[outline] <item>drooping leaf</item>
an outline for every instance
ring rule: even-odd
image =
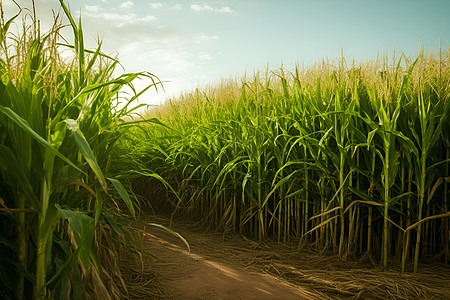
[[[187,247],[189,252],[190,252],[190,247],[188,243],[185,239],[185,238],[180,235],[180,234],[165,226],[158,224],[153,223],[149,223],[149,225],[157,227],[162,229],[166,231],[176,237],[181,239]]]
[[[76,264],[80,248],[77,248],[71,255],[63,265],[59,268],[57,272],[46,284],[49,289],[54,289],[56,285],[58,285],[64,277],[68,275],[68,274],[74,266]]]
[[[134,205],[128,193],[123,186],[119,180],[112,178],[107,178],[113,185],[119,194],[129,210],[133,217],[134,215],[135,217],[135,212]]]
[[[107,184],[105,178],[101,169],[97,162],[96,158],[93,153],[88,143],[83,134],[79,128],[77,121],[72,119],[68,119],[64,121],[67,125],[68,128],[72,131],[72,135],[77,145],[79,150],[95,174],[100,183],[106,192]]]
[[[81,169],[80,169],[67,158],[59,152],[42,137],[32,129],[26,120],[21,117],[8,107],[0,106],[0,112],[7,116],[26,132],[28,134],[31,136],[40,144],[45,148],[79,171],[83,173]]]
[[[77,249],[79,249],[79,257],[85,269],[88,269],[90,260],[91,250],[93,245],[93,241],[95,230],[95,224],[94,219],[88,216],[86,212],[75,211],[70,209],[65,209],[61,208],[58,204],[55,204],[61,217],[68,220],[70,228],[72,232],[77,245]]]

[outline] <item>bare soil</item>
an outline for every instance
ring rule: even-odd
[[[142,262],[124,251],[121,252],[121,268],[123,277],[128,288],[128,298],[133,299],[450,299],[450,267],[436,264],[423,264],[419,274],[402,274],[395,270],[382,272],[369,261],[339,260],[336,256],[320,254],[303,249],[299,252],[296,244],[280,244],[273,242],[260,243],[237,236],[211,231],[198,224],[184,220],[176,220],[171,224],[171,228],[182,235],[190,244],[190,252],[182,240],[156,227],[147,225],[151,222],[169,226],[169,219],[164,217],[150,217],[137,229],[142,233],[143,251]]]

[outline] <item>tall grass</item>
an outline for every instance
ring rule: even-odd
[[[129,117],[137,107],[130,109],[129,103],[135,100],[139,93],[122,100],[129,104],[121,107],[117,104],[122,96],[120,90],[125,86],[132,86],[132,81],[138,77],[151,78],[149,88],[157,84],[153,75],[146,73],[124,74],[116,78],[112,75],[119,61],[102,53],[100,45],[94,50],[85,50],[81,19],[76,23],[64,2],[60,0],[62,14],[57,14],[53,27],[43,35],[36,15],[30,14],[18,7],[18,14],[9,20],[4,19],[3,7],[1,3],[0,68],[0,222],[1,226],[0,233],[0,297],[4,299],[22,298],[67,298],[82,299],[84,290],[82,282],[92,277],[96,292],[104,292],[103,297],[109,297],[105,284],[105,278],[97,252],[97,246],[105,232],[109,231],[125,238],[113,211],[120,199],[131,216],[135,216],[135,204],[119,180],[119,173],[111,173],[111,165],[115,163],[114,170],[120,170],[120,162],[115,145],[122,135],[134,124]],[[63,17],[67,18],[75,36],[73,45],[60,44]],[[61,49],[73,49],[72,59],[62,59]],[[8,29],[22,17],[23,21],[15,34]],[[122,182],[127,181],[127,176],[120,176]]]
[[[450,94],[450,53],[448,49],[433,53],[421,51],[411,58],[403,54],[390,58],[386,56],[365,62],[348,61],[344,58],[333,61],[323,61],[307,68],[297,67],[291,72],[284,68],[272,71],[256,72],[253,76],[230,80],[168,100],[165,105],[147,112],[149,117],[157,117],[168,126],[146,125],[140,144],[135,145],[135,154],[152,170],[162,175],[178,191],[179,199],[171,192],[156,204],[163,205],[165,201],[177,212],[202,220],[211,226],[263,239],[272,236],[279,241],[298,240],[299,246],[310,245],[321,251],[334,251],[340,256],[375,257],[386,270],[392,261],[400,261],[404,271],[412,260],[413,271],[417,271],[419,259],[436,256],[448,264],[449,233],[448,224],[448,170]]]

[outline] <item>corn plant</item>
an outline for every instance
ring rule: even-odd
[[[126,130],[136,122],[124,120],[139,106],[131,109],[128,105],[146,90],[133,95],[122,108],[117,106],[121,88],[127,85],[133,88],[132,81],[138,77],[150,78],[151,82],[147,89],[157,84],[152,74],[146,73],[125,74],[114,79],[113,72],[119,61],[101,52],[101,43],[95,51],[85,49],[81,19],[76,23],[65,3],[61,0],[61,6],[74,34],[74,45],[59,44],[62,15],[57,15],[52,29],[42,36],[36,15],[31,16],[32,24],[23,23],[22,31],[18,35],[9,36],[8,29],[17,16],[5,21],[1,4],[2,18],[1,24],[0,107],[0,176],[2,180],[0,194],[3,215],[1,224],[7,224],[2,231],[2,267],[1,271],[2,297],[11,298],[15,295],[20,299],[33,297],[37,299],[68,297],[81,299],[83,295],[82,279],[89,272],[103,274],[95,246],[96,231],[100,223],[117,229],[114,219],[104,207],[111,208],[118,197],[122,199],[130,215],[135,217],[135,204],[116,175],[109,171],[116,143]],[[73,49],[74,57],[69,61],[64,61],[60,55],[60,47]],[[18,253],[16,259],[8,255],[15,249]],[[16,233],[17,239],[7,238]]]
[[[152,123],[142,127],[143,144],[138,145],[140,158],[152,171],[157,172],[170,182],[179,183],[179,195],[187,195],[182,202],[172,198],[178,205],[177,213],[201,220],[210,226],[232,231],[239,227],[239,233],[261,239],[272,236],[279,242],[297,239],[300,245],[308,243],[321,251],[333,251],[341,257],[365,255],[379,259],[382,268],[388,269],[394,252],[400,259],[405,270],[408,262],[408,253],[414,253],[415,271],[420,257],[438,254],[444,261],[448,250],[448,145],[449,59],[448,50],[440,50],[438,55],[431,53],[409,57],[405,55],[379,58],[364,63],[348,62],[342,57],[337,62],[323,61],[302,70],[298,65],[293,72],[283,69],[256,73],[251,77],[224,81],[203,90],[184,94],[178,99],[171,99],[163,106],[149,111],[148,115],[162,120],[168,126],[163,129]],[[440,227],[440,237],[432,232]],[[163,206],[165,201],[154,201]]]

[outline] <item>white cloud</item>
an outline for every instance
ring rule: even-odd
[[[156,2],[151,2],[147,4],[153,9],[160,9],[164,7],[168,7],[166,3]],[[169,8],[173,10],[181,10],[183,6],[183,5],[179,3],[171,6]]]
[[[87,12],[95,13],[101,11],[101,7],[99,6],[95,6],[85,5],[85,8]]]
[[[174,42],[166,45],[155,40],[145,40],[143,41],[138,41],[125,44],[119,49],[120,55],[126,60],[130,60],[131,64],[131,71],[142,69],[142,61],[148,60],[150,58],[155,58],[151,64],[153,65],[155,69],[146,71],[154,72],[158,74],[170,72],[182,72],[187,71],[195,66],[194,55],[179,43],[175,43],[176,47],[174,47]]]
[[[206,42],[219,39],[219,36],[215,35],[209,35],[202,33],[200,33],[196,38],[197,41],[200,42]]]
[[[176,4],[172,6],[171,9],[176,10],[181,10],[182,8],[182,4]]]
[[[212,60],[213,59],[211,55],[208,53],[204,52],[200,52],[198,56],[199,60],[204,61]]]
[[[108,13],[106,12],[96,15],[100,18],[102,18],[109,21],[120,21],[126,23],[133,23],[134,20],[136,20],[136,14],[132,13],[128,14]]]
[[[198,75],[193,75],[193,70],[201,70],[199,64],[195,62],[195,55],[183,47],[174,47],[171,45],[166,47],[162,46],[155,48],[148,42],[142,43],[132,43],[127,45],[120,49],[120,53],[123,58],[121,62],[129,67],[127,71],[148,71],[158,76],[161,80],[170,82],[163,82],[167,96],[160,90],[161,95],[155,99],[155,95],[149,99],[142,97],[144,102],[157,104],[158,102],[163,101],[165,97],[175,93],[178,89],[191,89],[198,79]],[[146,65],[148,69],[143,69],[142,62],[149,61],[149,58],[153,58],[151,64]],[[129,60],[124,58],[130,58]]]
[[[233,10],[229,7],[228,6],[224,6],[219,8],[215,8],[209,5],[210,4],[203,3],[205,4],[191,4],[190,6],[191,10],[198,12],[208,11],[218,13],[235,13],[237,12]]]
[[[163,3],[159,2],[155,2],[153,3],[149,3],[149,6],[153,9],[158,9],[163,7]]]
[[[121,2],[120,8],[129,8],[134,6],[134,3],[131,1],[127,1],[122,3]]]
[[[148,15],[143,17],[139,17],[134,13],[123,14],[112,12],[100,12],[99,10],[95,11],[89,10],[86,7],[86,13],[83,14],[83,17],[89,17],[93,19],[102,19],[113,24],[114,27],[121,27],[128,24],[133,24],[144,23],[152,21],[158,19],[152,15]]]
[[[145,17],[140,18],[136,19],[139,21],[146,22],[152,21],[158,19],[154,16],[152,15],[148,15]]]
[[[81,12],[85,37],[86,48],[95,49],[97,45],[96,36],[103,40],[102,51],[114,57],[117,55],[127,72],[142,71],[147,70],[157,75],[162,81],[171,81],[164,84],[167,94],[160,89],[158,95],[145,95],[141,97],[141,103],[153,103],[158,104],[168,96],[176,94],[181,90],[190,90],[200,83],[205,84],[212,78],[207,73],[211,71],[210,65],[217,57],[216,52],[204,45],[203,42],[213,42],[220,37],[214,33],[187,32],[186,28],[180,28],[171,24],[160,23],[154,22],[157,12],[149,11],[150,6],[144,5],[147,9],[138,10],[140,2],[123,0],[117,2],[104,0],[83,3],[78,5],[84,7]],[[40,0],[37,9],[41,19],[51,26],[51,9],[58,11],[59,7],[58,0]],[[147,0],[156,3],[162,3],[161,9],[165,9],[175,12],[182,9],[190,10],[189,4],[178,0],[167,4],[162,0]],[[80,10],[73,6],[73,12],[75,20],[80,13]],[[136,4],[129,10],[124,10],[127,2]],[[71,30],[67,26],[66,31],[70,43],[71,41]],[[15,9],[7,9],[5,14],[15,14]],[[136,80],[135,85],[152,83]],[[3,1],[5,7],[13,1]],[[217,10],[221,5],[213,5]],[[73,55],[71,51],[65,51],[69,55]],[[117,68],[117,72],[122,73],[121,68]],[[68,23],[67,19],[63,19],[65,23]],[[105,5],[106,2],[113,5]]]

